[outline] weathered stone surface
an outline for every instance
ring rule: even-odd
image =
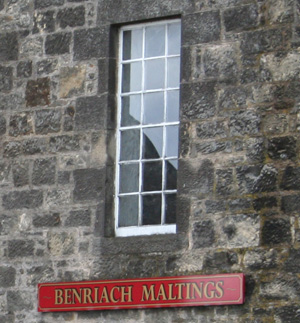
[[[250,111],[240,111],[233,113],[232,117],[230,118],[229,125],[229,130],[231,135],[234,136],[252,135],[259,133],[261,121],[260,117],[256,112],[252,111],[248,110]]]
[[[53,32],[55,31],[55,24],[54,13],[56,13],[52,10],[48,10],[50,11],[36,13],[36,14],[34,17],[34,22],[33,33]]]
[[[27,271],[27,285],[30,286],[34,286],[34,287],[39,283],[48,282],[53,281],[55,273],[51,265],[46,265],[42,266],[36,266],[32,267],[28,270]]]
[[[75,170],[73,175],[74,177],[75,186],[73,194],[76,201],[86,201],[98,199],[102,191],[103,185],[103,176],[104,174],[102,170],[96,169],[78,169],[80,170]]]
[[[61,222],[60,215],[57,213],[51,213],[49,214],[40,215],[36,215],[33,217],[32,224],[36,227],[54,227],[59,226]]]
[[[86,226],[90,226],[91,224],[91,214],[90,210],[89,210],[83,209],[85,210],[79,210],[71,211],[65,222],[65,226],[70,227]]]
[[[58,132],[60,131],[61,123],[61,111],[59,110],[41,110],[36,112],[35,123],[36,133],[41,134],[53,133]]]
[[[282,179],[280,186],[281,189],[286,190],[300,190],[300,168],[298,167],[287,166],[283,174]]]
[[[15,268],[8,266],[1,266],[0,269],[0,284],[1,288],[11,287],[15,286],[16,272]]]
[[[206,202],[205,200],[206,213],[211,213],[224,212],[226,210],[226,206],[224,201],[220,200],[222,201],[207,200]]]
[[[75,124],[75,129],[80,131],[87,130],[98,130],[102,129],[106,124],[106,114],[105,109],[107,104],[105,100],[107,98],[104,96],[98,97],[94,96],[92,97],[83,97],[76,100]]]
[[[25,135],[30,135],[33,131],[32,115],[28,113],[22,113],[11,116],[9,126],[9,135],[15,137]]]
[[[253,100],[252,97],[252,92],[249,88],[245,87],[241,87],[235,86],[234,87],[230,87],[219,90],[218,97],[219,108],[222,109],[230,109],[241,108],[246,107],[248,103],[249,103]]]
[[[29,139],[24,141],[22,145],[22,149],[23,149],[25,155],[28,155],[41,154],[45,152],[47,150],[48,144],[47,140],[43,138],[32,138],[34,139]],[[15,143],[15,145],[11,147],[13,150],[19,149],[19,143]]]
[[[228,44],[224,45],[216,45],[206,48],[203,55],[203,63],[204,73],[206,77],[222,79],[233,81],[235,80],[238,72],[237,59],[237,54],[234,45]]]
[[[29,184],[29,162],[25,160],[26,161],[21,161],[14,164],[12,169],[13,177],[13,181],[15,186],[17,187],[21,187]]]
[[[87,60],[93,58],[98,58],[103,57],[107,55],[108,46],[107,41],[108,41],[108,37],[107,33],[104,28],[90,28],[92,29],[81,30],[75,31],[74,38],[74,60]]]
[[[198,124],[196,129],[197,133],[197,136],[201,139],[206,139],[218,137],[224,138],[227,134],[226,133],[226,125],[224,121],[217,121],[213,122],[203,122]]]
[[[17,75],[18,77],[22,77],[26,78],[31,76],[32,74],[32,61],[21,61],[17,66]]]
[[[17,34],[16,32],[11,32],[13,33],[0,34],[0,61],[4,61],[17,60],[18,58],[18,54],[19,50]]]
[[[74,67],[66,67],[61,69],[60,74],[60,96],[61,98],[65,98],[83,94],[84,90],[85,81],[86,75],[86,67],[84,66],[76,66]]]
[[[213,252],[209,254],[209,253],[205,256],[203,265],[203,269],[206,270],[218,270],[218,272],[222,271],[223,270],[230,270],[232,266],[238,262],[238,257],[236,253],[234,252],[223,251],[219,252]],[[219,269],[222,268],[222,270]]]
[[[276,320],[280,319],[282,323],[293,323],[297,322],[300,318],[299,306],[293,305],[295,306],[286,306],[280,307],[275,309],[275,316]]]
[[[256,5],[250,4],[251,5],[247,5],[233,8],[225,10],[224,13],[224,22],[225,28],[227,32],[232,31],[243,30],[252,28],[257,26],[258,24],[258,16],[259,18],[257,7]]]
[[[1,116],[0,117],[0,135],[2,135],[6,133],[6,121],[5,117]]]
[[[199,119],[206,119],[213,116],[216,111],[216,94],[215,83],[206,82],[208,83],[183,84],[182,89],[182,101],[183,99],[182,114],[183,118],[188,120]],[[198,98],[195,93],[202,93]]]
[[[69,33],[55,33],[57,34],[52,34],[47,36],[45,43],[45,50],[46,54],[50,55],[54,55],[65,54],[70,52],[71,34]]]
[[[22,240],[18,239],[20,240],[9,240],[8,243],[8,258],[25,257],[29,257],[34,255],[34,241],[32,240]]]
[[[300,260],[300,250],[298,249],[291,249],[290,252],[289,256],[284,265],[284,269],[289,272],[293,273],[297,273],[299,272]]]
[[[206,142],[198,144],[196,144],[196,148],[197,152],[199,152],[203,154],[211,154],[219,152],[229,153],[232,152],[232,143],[227,141],[209,141],[211,142]]]
[[[253,200],[253,206],[256,211],[259,211],[265,208],[270,208],[275,207],[278,205],[276,197],[262,197]]]
[[[251,208],[251,199],[236,199],[234,200],[230,200],[228,203],[230,211],[236,211],[240,210],[249,209]]]
[[[33,185],[38,185],[36,186],[45,185],[51,185],[55,183],[56,167],[56,158],[50,158],[48,159],[36,159],[34,162],[33,166],[32,181]]]
[[[37,73],[38,75],[45,74],[47,75],[56,71],[56,70],[58,63],[57,59],[45,59],[47,60],[42,60],[38,62],[37,63]]]
[[[79,150],[80,144],[80,138],[77,136],[68,136],[66,135],[62,136],[50,137],[49,148],[51,152],[54,152],[72,151],[76,151]]]
[[[233,173],[232,169],[228,169],[222,170],[220,169],[216,171],[216,194],[222,196],[227,196],[232,194],[235,190],[233,178]]]
[[[35,9],[43,9],[52,6],[60,6],[64,4],[64,0],[36,0],[34,1]]]
[[[24,290],[22,291],[8,291],[7,294],[7,298],[8,310],[12,312],[26,310],[24,311],[32,310],[33,308],[33,304],[32,293],[29,291]]]
[[[268,269],[276,268],[278,264],[278,257],[277,252],[273,249],[269,250],[259,250],[247,251],[244,257],[244,262],[245,266],[251,270],[255,270]]]
[[[35,190],[29,190],[25,191],[12,191],[9,193],[4,195],[3,198],[3,205],[5,209],[16,209],[29,208],[29,209],[38,207],[42,205],[43,199],[43,195],[41,191]]]
[[[36,80],[31,80],[27,82],[26,93],[26,102],[27,106],[29,106],[33,107],[41,105],[42,106],[49,105],[50,103],[50,82],[49,78],[40,78]]]
[[[212,247],[215,241],[215,235],[214,224],[212,221],[208,220],[203,220],[203,221],[195,223],[193,227],[192,236],[193,234],[193,247],[195,248],[199,248]]]
[[[296,157],[296,140],[294,137],[288,136],[286,137],[275,137],[271,139],[269,139],[267,148],[269,157],[276,160],[280,159],[281,160],[292,159]]]
[[[77,6],[79,7],[71,8],[66,8],[58,11],[57,17],[57,21],[61,28],[71,27],[82,26],[85,24],[85,10],[84,6]]]
[[[183,38],[185,41],[185,45],[191,45],[201,43],[206,43],[216,41],[220,39],[221,28],[220,15],[218,11],[208,11],[201,13],[195,13],[184,17],[183,22]]]
[[[263,225],[262,230],[262,243],[265,245],[274,245],[282,243],[290,243],[292,238],[291,233],[291,224],[289,220],[290,219],[276,218],[278,219],[274,219],[266,220]]]
[[[268,299],[277,300],[296,300],[298,297],[300,293],[300,288],[299,281],[294,277],[287,277],[285,278],[281,276],[275,279],[270,282],[264,282],[261,284],[261,288],[260,293],[261,297]]]
[[[242,166],[237,168],[237,176],[239,188],[240,192],[247,193],[270,192],[276,190],[277,176],[277,170],[271,166],[266,165],[264,166]]]
[[[49,232],[47,236],[48,241],[48,245],[49,251],[52,256],[65,256],[70,255],[74,253],[74,248],[75,238],[73,234],[65,232],[57,233]]]
[[[13,71],[11,67],[8,67],[0,66],[0,92],[12,90],[12,81]]]
[[[283,196],[281,199],[281,207],[283,211],[289,213],[297,211],[300,211],[300,196],[298,195],[292,195],[288,196]]]

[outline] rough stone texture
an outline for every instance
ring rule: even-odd
[[[292,0],[23,0],[0,0],[0,310],[0,322],[11,323],[38,322],[42,323],[63,322],[187,322],[286,323],[299,321],[300,271],[300,168],[299,164],[300,96],[300,3]],[[155,21],[172,17],[181,17],[181,69],[179,165],[177,175],[177,234],[124,237],[114,237],[114,192],[119,52],[118,26],[139,22]],[[244,305],[163,309],[53,313],[37,313],[37,283],[51,282],[225,273],[243,272],[246,276],[246,301]]]

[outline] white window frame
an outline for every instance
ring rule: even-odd
[[[141,157],[143,129],[154,125],[147,125],[141,124],[137,126],[121,127],[121,103],[122,97],[126,95],[139,94],[144,95],[145,93],[164,92],[164,100],[166,100],[166,91],[180,90],[180,82],[177,87],[171,88],[167,88],[166,84],[167,70],[167,58],[174,57],[180,57],[180,54],[176,55],[167,55],[167,43],[168,39],[166,34],[165,38],[166,42],[164,55],[154,58],[161,58],[165,59],[165,86],[163,89],[153,90],[145,90],[143,83],[141,91],[129,92],[124,95],[122,92],[122,78],[123,64],[138,61],[142,61],[142,72],[144,75],[145,69],[144,65],[146,60],[153,59],[153,57],[147,58],[144,57],[145,40],[145,28],[149,26],[160,25],[166,25],[181,22],[180,18],[179,19],[163,20],[156,22],[138,24],[121,27],[119,33],[119,51],[118,74],[118,91],[117,95],[118,113],[117,117],[116,146],[116,169],[115,192],[115,235],[120,237],[145,235],[164,234],[176,234],[176,224],[141,225],[141,199],[143,195],[149,194],[149,192],[143,193],[141,190],[142,183],[141,182],[141,171],[142,159]],[[120,162],[121,142],[120,130],[125,130],[127,129],[141,129],[140,134],[140,144],[139,171],[139,222],[138,226],[118,227],[119,207],[119,196],[125,195],[127,196],[132,195],[129,193],[119,193],[120,183],[120,164],[126,164],[126,162]],[[141,29],[143,27],[143,54],[142,58],[126,60],[122,59],[123,51],[123,32],[127,30]],[[163,167],[162,183],[165,183],[165,162],[163,162],[169,158],[164,157],[165,144],[163,144],[163,154],[161,159]],[[175,122],[164,122],[160,124],[164,130],[164,138],[166,135],[165,125],[179,125],[179,120]],[[177,193],[177,189],[173,190],[152,191],[151,193]],[[143,100],[142,98],[141,110],[142,117],[144,112],[143,105]],[[162,210],[165,208],[164,197],[162,200]],[[178,154],[177,159],[171,158],[172,160],[176,160],[178,163]],[[147,161],[151,161],[151,159],[147,159]],[[163,218],[161,222],[165,222]]]

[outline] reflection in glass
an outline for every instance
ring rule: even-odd
[[[160,56],[164,55],[165,51],[165,27],[163,26],[154,26],[150,27],[145,28],[145,57],[151,57]]]
[[[152,93],[149,93],[144,95],[144,114],[143,123],[146,124],[162,123],[164,118],[164,93],[162,92],[156,92]]]
[[[172,24],[168,25],[168,55],[175,55],[180,54],[181,33],[180,23],[175,23],[177,24]]]
[[[180,86],[179,85],[180,79],[180,61],[179,57],[172,57],[174,58],[169,58],[167,62],[167,87],[171,88]]]
[[[178,140],[179,135],[178,133],[179,131],[179,127],[177,126],[168,126],[170,127],[166,127],[166,156],[169,157],[177,157],[178,153]]]
[[[120,192],[123,193],[134,192],[138,192],[139,188],[139,166],[138,162],[133,164],[126,164],[120,165]]]
[[[143,190],[144,192],[149,191],[155,191],[162,190],[162,162],[160,161],[156,161],[152,162],[145,162],[143,165]]]
[[[176,223],[176,194],[166,194],[165,197],[166,214],[165,215],[165,223],[168,224]]]
[[[122,92],[128,92],[139,91],[141,90],[142,78],[142,63],[140,62],[135,62],[133,63],[127,64],[123,64],[122,85]]]
[[[142,38],[143,34],[142,29],[135,29],[131,30],[125,31],[123,33],[123,60],[126,60],[140,58],[142,57]]]
[[[138,224],[138,195],[135,195],[131,196],[123,196],[119,198],[119,219],[118,226],[120,227],[133,226],[137,226]]]
[[[143,150],[142,154],[144,159],[149,159],[158,158],[162,156],[163,142],[163,128],[161,127],[155,127],[151,128],[145,128],[143,131]]]
[[[123,131],[121,133],[121,149],[120,160],[124,161],[125,160],[138,160],[139,158],[140,135],[140,133],[139,129],[133,129],[129,130]]]
[[[142,224],[145,225],[157,224],[161,224],[161,195],[159,194],[152,194],[150,195],[144,195],[142,199],[143,203],[142,210]]]
[[[178,121],[179,119],[179,90],[174,90],[176,91],[168,91],[167,94],[167,101],[166,120],[167,122],[171,122]]]
[[[121,122],[121,126],[127,126],[136,125],[140,123],[141,105],[141,96],[139,95],[130,95],[132,96],[128,96],[122,97],[122,109]]]
[[[166,163],[166,189],[169,190],[175,190],[177,187],[177,177],[178,161],[176,160],[167,160]]]
[[[151,60],[145,61],[145,89],[147,90],[156,89],[160,89],[164,88],[165,71],[165,67],[164,59],[153,59],[155,60]]]

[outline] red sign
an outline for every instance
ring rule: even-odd
[[[123,309],[165,307],[198,306],[243,304],[245,291],[245,279],[243,274],[221,274],[219,275],[170,277],[149,278],[80,282],[56,283],[43,283],[38,285],[38,301],[39,299],[38,311],[43,312],[96,310]]]

